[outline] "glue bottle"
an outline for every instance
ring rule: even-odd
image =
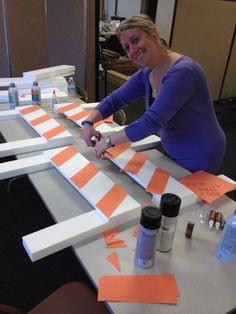
[[[217,258],[223,262],[228,262],[232,261],[236,254],[236,209],[233,214],[229,216],[227,220],[222,233],[221,238],[217,247],[216,254]]]
[[[55,112],[55,104],[57,104],[57,99],[55,90],[53,90],[53,93],[50,99],[50,104],[53,112],[54,110]]]
[[[18,90],[15,84],[16,83],[10,83],[8,91],[9,105],[11,110],[14,110],[16,106],[19,106],[19,99]]]
[[[160,232],[158,235],[157,244],[157,250],[163,252],[167,252],[171,250],[175,234],[177,223],[177,216],[178,216],[181,203],[181,199],[176,195],[171,193],[166,193],[162,195],[160,203],[160,209],[162,214],[162,218]]]
[[[139,232],[138,236],[135,256],[134,261],[137,266],[143,268],[149,268],[154,265],[155,257],[156,238],[159,228],[161,224],[161,211],[157,207],[151,206],[143,208],[140,220]]]
[[[34,105],[39,105],[40,107],[41,103],[41,90],[39,86],[37,81],[35,81],[34,80],[33,85],[31,89],[32,103]]]

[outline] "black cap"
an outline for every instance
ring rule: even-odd
[[[148,207],[143,208],[141,216],[140,223],[144,228],[154,230],[159,228],[161,224],[161,212],[159,208],[152,206],[146,206]]]
[[[166,193],[162,195],[160,203],[161,214],[167,217],[174,217],[178,216],[181,203],[181,199],[176,195],[171,193]]]

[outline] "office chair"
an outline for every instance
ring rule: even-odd
[[[109,313],[105,306],[102,302],[98,302],[96,293],[94,292],[84,284],[80,282],[72,282],[65,284],[50,295],[38,305],[29,311],[10,306],[0,304],[0,314],[85,314],[105,314]]]

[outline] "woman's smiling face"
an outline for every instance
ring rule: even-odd
[[[128,56],[133,62],[143,67],[151,67],[155,66],[155,61],[157,57],[157,42],[156,37],[148,34],[143,30],[138,28],[132,28],[122,31],[120,34],[120,41]]]

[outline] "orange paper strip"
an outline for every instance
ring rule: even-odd
[[[194,173],[188,176],[179,179],[180,184],[181,183],[198,195],[201,198],[207,202],[210,203],[217,199],[226,193],[236,188],[236,185],[226,181],[214,175],[201,170]]]
[[[104,235],[105,240],[108,239],[112,238],[122,231],[119,227],[115,228],[114,228],[103,232],[103,237]]]
[[[30,124],[34,126],[35,126],[44,122],[47,121],[52,118],[51,115],[47,114],[44,115],[40,117],[30,121]]]
[[[67,118],[73,121],[76,121],[81,119],[86,116],[87,116],[92,112],[88,110],[84,110],[80,112],[73,115]]]
[[[74,147],[70,146],[69,146],[59,153],[54,156],[51,160],[55,163],[55,165],[59,167],[68,160],[78,153],[78,152]]]
[[[72,104],[67,105],[61,108],[59,108],[56,110],[58,113],[62,113],[62,114],[69,110],[77,108],[81,105],[79,104],[72,103]]]
[[[128,149],[131,145],[131,143],[126,143],[122,144],[118,144],[111,148],[106,152],[103,154],[109,158],[115,158],[121,154]]]
[[[43,134],[43,138],[44,136],[47,140],[52,138],[65,131],[65,128],[61,125],[58,126],[48,131]]]
[[[98,301],[117,301],[128,302],[151,303],[158,303],[177,304],[177,299],[176,297],[180,295],[180,293],[175,280],[175,276],[171,274],[164,274],[160,275],[138,275],[116,276],[105,276],[100,278],[99,283],[98,297]]]
[[[26,115],[35,111],[39,110],[40,108],[40,106],[38,105],[33,105],[29,107],[24,109],[19,110],[22,115]]]
[[[109,261],[110,261],[113,266],[120,272],[121,272],[121,268],[118,256],[119,255],[115,252],[114,252],[105,258]]]
[[[121,188],[118,184],[114,184],[113,186],[105,195],[96,205],[96,207],[100,209],[104,214],[105,216],[109,218],[119,205],[124,199],[127,195],[127,192]]]
[[[123,248],[127,247],[124,240],[116,239],[115,238],[116,235],[122,231],[119,227],[117,228],[116,228],[106,231],[103,233],[104,239],[108,248]]]
[[[145,191],[148,192],[156,194],[162,195],[165,189],[167,183],[169,179],[170,175],[169,173],[159,168],[157,168],[154,172],[154,173],[148,185],[147,186]]]
[[[94,164],[90,163],[83,168],[79,171],[73,176],[70,178],[73,183],[79,188],[81,188],[97,174],[100,170]]]
[[[123,240],[113,239],[115,240],[109,240],[109,243],[107,243],[107,248],[125,248],[128,246],[124,243],[126,242]]]
[[[139,171],[141,169],[148,158],[147,155],[140,153],[135,153],[134,155],[129,161],[123,169],[123,171],[128,172],[135,174],[137,174]]]

